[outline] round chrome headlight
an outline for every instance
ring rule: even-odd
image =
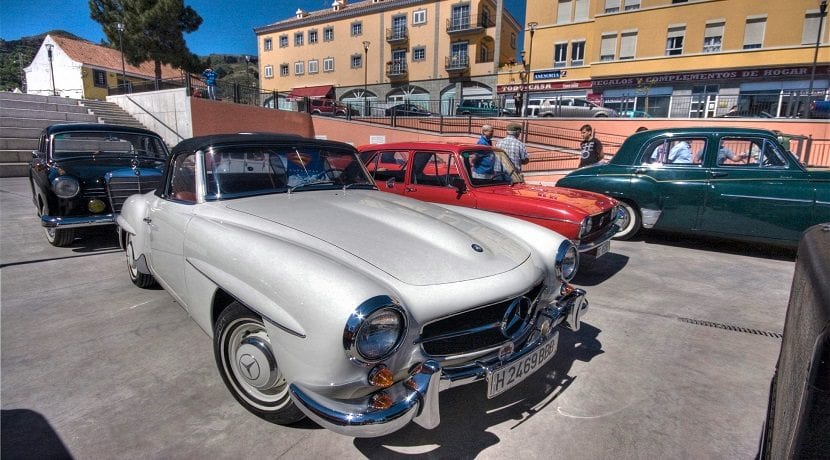
[[[356,309],[347,322],[343,337],[345,351],[350,358],[359,362],[368,364],[382,360],[392,354],[401,344],[406,332],[406,317],[403,309],[386,296],[379,296],[365,302]]]
[[[592,221],[591,216],[586,216],[583,220],[580,226],[580,230],[579,234],[581,238],[591,233],[592,229]]]
[[[80,184],[74,177],[68,176],[60,176],[52,180],[52,187],[54,192],[58,197],[67,199],[76,196],[80,190]]]
[[[575,245],[569,240],[565,240],[560,245],[556,256],[555,265],[557,272],[557,276],[566,281],[570,281],[576,274],[579,263],[579,254]]]

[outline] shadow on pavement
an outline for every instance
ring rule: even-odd
[[[651,230],[636,236],[633,241],[640,240],[648,244],[664,244],[684,248],[724,253],[768,259],[787,261],[795,261],[797,248],[771,245],[767,244],[731,240],[708,236],[699,236]]]
[[[597,259],[585,257],[581,261],[577,273],[571,282],[581,286],[595,286],[609,279],[622,270],[629,263],[629,257],[618,253],[610,252]],[[611,249],[613,252],[613,244]]]
[[[575,360],[587,362],[603,352],[598,337],[601,331],[595,327],[583,322],[579,332],[574,332],[561,328],[557,354],[547,365],[507,392],[491,400],[486,398],[486,383],[479,382],[440,393],[441,423],[434,430],[427,430],[414,423],[390,435],[377,438],[356,438],[353,445],[369,458],[399,459],[417,456],[425,456],[431,458],[473,458],[500,441],[499,437],[487,430],[494,426],[507,422],[512,422],[509,429],[515,429],[557,399],[576,378],[568,375]]]
[[[47,420],[40,413],[27,409],[0,410],[0,457],[7,459],[72,459],[72,456],[58,435]]]

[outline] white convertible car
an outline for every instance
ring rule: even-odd
[[[216,363],[223,380],[236,399],[252,413],[278,424],[290,424],[307,416],[326,428],[348,435],[364,437],[389,434],[413,421],[428,429],[439,425],[439,391],[484,379],[488,398],[512,388],[555,356],[560,325],[576,330],[588,306],[584,292],[563,281],[576,266],[578,255],[572,242],[542,227],[504,216],[471,209],[436,205],[378,191],[352,147],[342,143],[271,134],[235,134],[193,138],[176,145],[166,165],[162,185],[154,192],[129,197],[117,219],[132,281],[140,287],[161,284],[213,339]]]

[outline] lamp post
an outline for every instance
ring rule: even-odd
[[[53,50],[54,44],[46,44],[45,46],[47,50],[47,54],[50,68],[50,72],[52,88],[52,95],[57,96],[55,84],[53,65]]]
[[[826,16],[828,0],[821,0],[819,7],[820,8],[819,15],[819,20],[817,36],[815,47],[814,56],[812,64],[811,75],[808,88],[806,109],[804,111],[804,116],[805,118],[809,117],[809,113],[815,76],[817,61],[822,35],[822,27],[825,14]]]
[[[367,92],[368,70],[368,50],[370,45],[370,41],[363,41],[364,53],[364,91],[363,95],[364,101],[364,116],[368,115]]]
[[[525,87],[524,106],[527,107],[529,100],[528,101],[529,93],[529,84],[531,80],[531,75],[530,71],[532,60],[532,51],[533,39],[538,22],[530,22],[526,25],[530,30],[530,42],[529,47],[528,60],[526,64],[524,61],[524,54],[522,51],[522,59],[525,72],[526,76],[527,83]],[[524,116],[524,109],[523,114]]]
[[[122,83],[125,87],[124,91],[125,93],[128,87],[125,72],[125,62],[123,48],[123,40],[122,36],[125,29],[125,25],[120,22],[115,24],[118,31],[119,39],[119,47],[121,56],[122,72]]]

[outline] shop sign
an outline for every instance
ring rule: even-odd
[[[546,80],[564,78],[567,74],[567,70],[547,70],[545,71],[537,71],[533,73],[533,80]]]
[[[588,80],[583,81],[559,82],[520,84],[497,85],[497,93],[535,92],[540,91],[551,91],[569,89],[584,89],[592,87],[592,82]]]
[[[592,80],[593,87],[599,89],[610,87],[625,86],[633,87],[647,85],[654,85],[672,83],[681,83],[701,81],[722,80],[772,79],[789,78],[809,78],[812,68],[805,66],[791,67],[756,69],[728,70],[687,73],[666,74],[646,76],[612,78],[596,79]],[[827,74],[829,67],[823,65],[823,68],[817,68],[817,75]]]

